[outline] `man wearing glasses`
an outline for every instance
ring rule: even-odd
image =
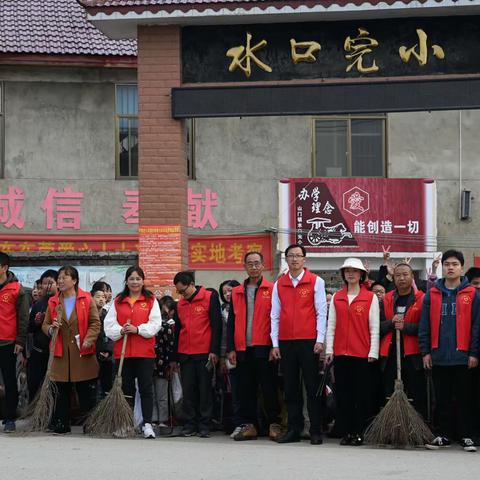
[[[177,312],[174,317],[175,321],[175,339],[174,354],[177,360],[172,363],[173,370],[177,369],[177,361],[180,365],[182,386],[183,390],[183,409],[186,422],[182,430],[182,436],[193,436],[198,433],[200,437],[205,438],[209,437],[213,403],[212,394],[212,371],[218,360],[222,327],[221,313],[218,295],[206,289],[202,286],[196,286],[191,272],[178,272],[174,278],[174,284],[178,293],[181,297],[177,306]]]
[[[307,391],[307,407],[310,420],[310,440],[313,445],[322,445],[320,399],[316,398],[319,381],[319,355],[324,348],[327,306],[324,281],[304,267],[306,251],[302,245],[292,244],[284,251],[289,271],[281,276],[274,286],[272,293],[271,326],[272,358],[280,360],[284,378],[285,398],[288,415],[288,432],[278,439],[278,443],[298,442],[303,428],[302,399],[300,372]]]
[[[228,358],[231,364],[236,366],[236,371],[238,386],[239,414],[241,426],[239,432],[234,435],[234,440],[255,440],[258,434],[257,403],[257,393],[260,386],[269,429],[269,435],[272,440],[276,440],[280,437],[279,412],[277,384],[276,380],[277,376],[275,365],[269,359],[271,349],[270,328],[271,297],[273,284],[263,277],[264,265],[263,254],[256,252],[248,252],[244,258],[244,266],[248,276],[242,285],[233,288],[227,326],[227,344]]]

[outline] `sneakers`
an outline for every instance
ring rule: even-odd
[[[181,431],[181,436],[186,437],[196,436],[197,432],[197,430],[195,427],[191,426],[184,426]]]
[[[463,438],[460,442],[460,446],[462,447],[464,451],[471,452],[476,452],[477,450],[472,439],[470,438]]]
[[[153,439],[155,438],[155,434],[152,425],[149,423],[145,423],[143,427],[142,426],[142,430],[144,438],[149,439]]]
[[[281,426],[277,423],[272,423],[269,428],[269,438],[273,441],[277,441],[282,435],[283,434]]]
[[[210,430],[207,428],[200,428],[199,433],[199,437],[202,438],[210,438]]]
[[[236,441],[240,441],[253,440],[257,439],[258,433],[254,425],[252,424],[245,424],[241,426],[240,432],[236,434],[233,438]]]
[[[240,432],[242,428],[241,426],[237,426],[230,435],[230,439],[231,438],[233,439],[235,436],[236,435]]]
[[[7,433],[11,433],[16,431],[16,425],[14,420],[5,420],[4,425],[4,432]]]
[[[449,439],[445,437],[437,436],[430,442],[426,444],[425,443],[425,448],[431,450],[437,450],[441,448],[442,447],[450,447],[451,443]],[[473,443],[472,441],[472,445],[473,447]]]

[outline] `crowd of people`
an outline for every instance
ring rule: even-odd
[[[109,284],[97,281],[88,293],[79,288],[79,273],[72,265],[44,272],[32,291],[33,303],[10,269],[10,258],[0,251],[0,365],[5,391],[4,432],[16,430],[18,395],[16,377],[17,355],[26,358],[29,399],[33,401],[46,374],[52,338],[56,338],[49,378],[57,385],[57,398],[49,429],[59,435],[71,431],[72,390],[76,391],[77,416],[81,421],[110,390],[120,357],[124,356],[121,385],[145,438],[155,438],[161,427],[179,425],[181,436],[209,437],[212,429],[222,429],[236,441],[253,440],[263,435],[280,444],[309,439],[312,445],[321,445],[325,434],[338,438],[342,446],[362,446],[365,429],[392,393],[397,371],[397,347],[400,351],[402,376],[408,397],[436,434],[427,449],[442,449],[456,439],[465,451],[474,452],[480,436],[480,376],[478,367],[480,332],[480,268],[471,268],[463,277],[464,257],[460,251],[449,250],[434,259],[426,280],[416,278],[408,258],[394,265],[388,248],[384,248],[384,262],[375,281],[369,277],[369,267],[358,258],[347,258],[340,267],[343,287],[335,291],[325,288],[324,280],[306,268],[306,251],[302,245],[292,244],[284,251],[288,269],[272,283],[264,275],[264,260],[261,252],[248,252],[243,259],[246,277],[243,283],[226,279],[217,290],[196,285],[192,272],[178,272],[173,280],[179,300],[166,296],[157,299],[145,286],[145,274],[138,265],[126,270],[124,290],[114,298]],[[434,275],[441,261],[443,277]]]

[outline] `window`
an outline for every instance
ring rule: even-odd
[[[117,132],[116,136],[117,148],[117,177],[138,177],[138,98],[137,85],[117,85],[116,90],[116,112]]]
[[[327,117],[314,119],[313,176],[318,177],[384,177],[386,173],[386,144],[385,140],[386,122],[386,116],[366,116],[364,117]]]

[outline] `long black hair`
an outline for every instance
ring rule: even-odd
[[[137,273],[144,281],[145,279],[145,275],[143,270],[138,266],[132,266],[127,269],[125,276],[125,286],[123,290],[117,297],[120,300],[122,300],[130,295],[130,291],[127,284],[128,279],[133,273]],[[143,284],[141,293],[147,298],[153,297],[153,293],[147,289]]]

